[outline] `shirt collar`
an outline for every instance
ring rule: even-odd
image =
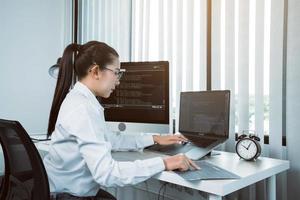
[[[79,81],[77,81],[73,88],[74,90],[79,92],[89,99],[92,104],[98,108],[102,110],[104,110],[104,109],[91,90],[84,84]]]

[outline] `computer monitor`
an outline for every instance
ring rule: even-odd
[[[116,87],[116,88],[109,98],[104,98],[100,99],[100,102],[105,109],[105,118],[110,129],[114,131],[133,132],[133,133],[140,132],[149,133],[147,132],[156,133],[168,133],[172,130],[169,125],[171,120],[170,121],[169,80],[169,63],[166,61],[159,61],[155,62],[121,62],[121,68],[126,70],[120,81],[120,85]]]

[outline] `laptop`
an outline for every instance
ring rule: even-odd
[[[190,141],[184,144],[162,145],[155,144],[147,148],[148,150],[162,153],[168,155],[175,155],[180,153],[184,153],[188,157],[193,160],[197,160],[207,155],[215,148],[226,141],[229,136],[229,124],[230,102],[230,90],[220,90],[216,91],[208,91],[186,92],[181,92],[180,97],[179,131],[183,135]]]

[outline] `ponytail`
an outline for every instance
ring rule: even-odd
[[[57,120],[59,110],[61,105],[69,90],[72,85],[74,74],[74,66],[76,53],[79,49],[79,45],[75,44],[71,44],[66,47],[66,48],[60,61],[59,66],[59,72],[57,81],[53,100],[50,112],[49,120],[48,124],[47,137],[50,137],[55,128],[55,124]]]

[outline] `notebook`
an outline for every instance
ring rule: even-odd
[[[183,153],[192,160],[197,160],[206,155],[219,145],[226,141],[229,134],[230,92],[229,90],[210,91],[188,92],[181,92],[180,101],[179,130],[181,134],[188,138],[190,142],[187,144],[177,144],[165,146],[156,144],[147,148],[152,151],[156,151],[168,155],[175,155],[179,153]]]

